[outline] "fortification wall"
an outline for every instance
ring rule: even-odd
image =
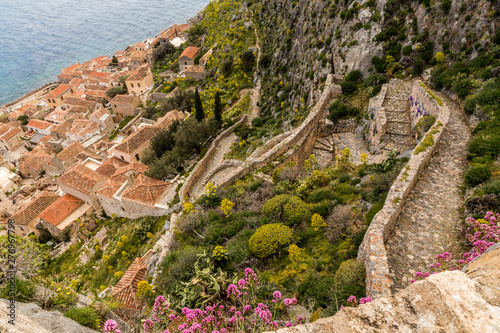
[[[383,208],[374,217],[359,249],[358,260],[364,263],[366,268],[366,295],[373,298],[378,298],[391,295],[391,281],[389,277],[389,270],[385,242],[396,227],[397,220],[408,197],[439,143],[443,132],[446,128],[450,114],[448,107],[440,100],[432,97],[420,83],[416,81],[413,88],[415,93],[413,96],[418,96],[419,102],[428,110],[432,109],[436,110],[438,116],[435,125],[425,134],[433,136],[434,144],[417,154],[413,153],[409,161],[397,177],[388,194]]]

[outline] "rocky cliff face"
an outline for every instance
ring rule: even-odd
[[[74,333],[98,333],[95,331],[83,326],[68,318],[58,311],[46,311],[41,309],[38,305],[29,303],[16,303],[16,314],[15,325],[12,325],[7,322],[8,309],[7,310],[8,301],[0,299],[0,323],[0,332],[5,333],[65,333],[69,332]]]
[[[328,73],[344,74],[356,69],[361,70],[366,78],[371,72],[377,72],[372,60],[375,56],[380,58],[379,67],[383,66],[386,56],[391,54],[400,65],[403,71],[409,74],[415,66],[433,61],[436,52],[445,51],[448,60],[466,61],[477,56],[478,50],[489,46],[492,38],[500,26],[500,2],[487,0],[428,1],[378,0],[338,0],[334,1],[320,0],[258,0],[262,9],[258,18],[262,35],[262,114],[275,116],[282,110],[290,113],[314,101],[313,89],[324,81]]]
[[[470,264],[466,268],[464,272],[450,271],[434,275],[420,282],[415,283],[394,296],[378,299],[370,303],[354,308],[344,308],[333,317],[321,319],[311,324],[297,326],[292,328],[278,330],[279,333],[334,332],[443,332],[451,333],[457,332],[478,332],[487,333],[500,332],[500,243],[489,251]]]

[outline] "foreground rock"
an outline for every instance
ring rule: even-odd
[[[40,308],[38,305],[30,303],[16,303],[16,316],[15,325],[11,325],[7,321],[11,319],[3,319],[7,317],[7,308],[8,300],[0,299],[0,323],[0,333],[65,333],[69,332],[74,333],[97,333],[93,330],[83,326],[72,320],[66,317],[60,311],[46,311]]]
[[[371,303],[354,308],[345,308],[332,317],[321,319],[311,324],[302,325],[292,328],[277,330],[281,333],[340,332],[444,332],[456,333],[469,332],[491,333],[500,331],[500,247],[486,253],[467,267],[466,272],[450,271],[434,275],[420,282],[414,283],[394,296],[378,299]]]

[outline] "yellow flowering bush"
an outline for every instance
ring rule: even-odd
[[[120,279],[124,274],[124,272],[120,271],[118,271],[114,273],[114,277],[118,279]]]
[[[128,237],[126,235],[122,235],[120,238],[122,243],[126,243],[128,241]]]
[[[360,156],[360,161],[362,164],[366,164],[368,160],[368,155],[366,153],[362,153]]]
[[[153,290],[153,286],[151,285],[146,281],[140,281],[137,285],[137,287],[136,298],[139,299],[146,297],[147,297],[152,294]]]
[[[232,202],[228,199],[223,199],[221,203],[220,208],[226,216],[226,217],[230,215],[231,213],[232,208],[234,207],[234,203]]]
[[[316,213],[312,215],[311,221],[311,225],[314,229],[315,231],[319,231],[320,228],[324,228],[327,226],[322,216]]]
[[[305,250],[301,248],[294,244],[291,244],[289,247],[288,251],[289,253],[289,258],[292,263],[304,260],[304,258]]]
[[[216,246],[213,251],[212,256],[216,262],[220,262],[224,261],[228,259],[227,253],[229,252],[226,250],[221,246]]]
[[[183,209],[184,213],[188,214],[196,211],[193,204],[188,202],[187,202],[183,204]]]
[[[278,252],[281,247],[289,245],[293,239],[293,230],[287,226],[277,223],[272,224],[267,224],[259,227],[249,240],[249,249],[256,257],[263,258],[268,257]]]

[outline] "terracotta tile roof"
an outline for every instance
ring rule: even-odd
[[[55,125],[51,128],[51,132],[57,132],[63,134],[65,134],[70,128],[71,130],[72,125],[70,122],[66,121],[62,122],[62,123]]]
[[[89,75],[89,76],[97,78],[107,78],[112,74],[104,72],[99,72],[95,71],[93,72]]]
[[[59,123],[61,123],[65,121],[65,117],[68,112],[67,110],[61,110],[57,109],[59,110],[55,110],[46,116],[45,115],[45,120],[52,122]]]
[[[73,86],[69,84],[63,84],[61,85],[60,85],[56,88],[48,93],[46,96],[48,98],[56,98],[58,97],[72,88]]]
[[[133,60],[141,60],[145,58],[146,54],[146,52],[144,51],[137,51],[133,52],[130,56]]]
[[[159,118],[156,122],[155,125],[163,128],[169,128],[172,123],[177,120],[178,121],[182,121],[186,116],[184,113],[176,109],[173,110],[168,112],[164,115],[165,116]]]
[[[40,120],[36,119],[31,119],[27,125],[29,127],[45,130],[46,129],[53,125],[53,123]]]
[[[100,90],[89,90],[85,92],[85,95],[88,97],[86,98],[94,96],[95,97],[109,99],[109,97],[106,93],[106,91]]]
[[[130,95],[117,95],[112,99],[111,103],[122,103],[131,104],[134,102],[135,98],[134,96]]]
[[[189,24],[183,24],[179,25],[175,24],[164,31],[157,37],[160,38],[167,39],[171,40],[176,37],[179,37],[181,33],[190,28]]]
[[[127,81],[141,81],[145,78],[150,74],[149,67],[145,66],[138,67],[134,74],[133,74],[125,80]]]
[[[67,73],[61,73],[63,74],[59,74],[57,77],[62,80],[72,80],[73,78],[73,76],[71,74]]]
[[[69,83],[69,84],[74,86],[76,90],[77,88],[78,90],[78,88],[81,84],[83,80],[82,79],[77,77],[78,78],[72,78],[70,82]]]
[[[137,286],[139,282],[145,280],[146,274],[147,264],[145,260],[141,258],[136,258],[117,284],[112,290],[113,296],[114,299],[128,308],[135,308],[135,295],[137,291]]]
[[[132,163],[118,168],[117,169],[111,178],[112,179],[121,183],[125,182],[126,180],[126,174],[130,172],[134,173],[135,174],[141,174],[146,172],[149,170],[148,166],[136,161]]]
[[[80,63],[76,63],[61,70],[62,73],[67,73],[71,72],[76,69],[82,66]]]
[[[15,136],[23,133],[22,129],[16,126],[0,125],[0,138],[5,140],[7,141],[11,139]]]
[[[48,147],[48,142],[54,137],[51,135],[46,135],[40,139],[37,144],[37,145],[46,147],[47,145]]]
[[[25,104],[27,105],[24,105],[20,108],[15,110],[8,114],[8,118],[13,119],[17,119],[19,116],[23,115],[30,116],[34,113],[33,106],[29,104]]]
[[[123,184],[123,183],[111,179],[107,179],[109,180],[95,193],[100,196],[108,198],[112,198],[114,194],[118,191]]]
[[[84,204],[84,201],[73,196],[69,194],[65,194],[65,195],[59,198],[49,206],[45,210],[39,214],[39,217],[55,226],[56,226],[67,217],[82,205]]]
[[[140,174],[134,181],[134,186],[127,189],[123,192],[122,198],[126,198],[132,200],[137,201],[153,206],[162,198],[166,191],[168,191],[172,185],[168,183],[158,180],[151,178],[142,174]]]
[[[113,156],[113,157],[107,160],[100,166],[94,171],[96,171],[106,176],[107,177],[112,177],[119,168],[123,167],[128,165],[128,163],[124,161]]]
[[[192,59],[193,59],[196,54],[199,50],[199,48],[198,47],[190,46],[185,49],[179,57],[179,59],[184,56],[189,58]]]
[[[106,114],[110,114],[109,110],[108,110],[105,108],[101,108],[95,111],[95,112],[91,114],[91,117],[93,117],[97,119],[99,119]]]
[[[58,159],[62,161],[62,162],[66,162],[71,159],[76,157],[77,154],[81,152],[85,148],[77,141],[75,141],[56,155]]]
[[[86,195],[88,195],[97,183],[98,182],[107,178],[103,175],[80,164],[76,164],[67,172],[61,176],[57,179],[57,183],[67,186],[76,190]]]
[[[12,217],[15,221],[15,224],[23,225],[27,225],[36,218],[48,207],[59,198],[59,196],[47,191],[42,191],[37,197],[33,199]]]
[[[96,123],[90,120],[86,119],[75,119],[73,122],[71,129],[68,132],[69,134],[75,136],[80,136],[84,138],[85,138],[89,135],[91,135],[100,131],[99,125]]]
[[[80,97],[68,97],[64,100],[64,104],[66,105],[77,106],[82,106],[90,108],[90,107],[94,107],[96,104],[96,102],[86,100]]]
[[[133,153],[142,148],[145,144],[149,144],[149,142],[161,129],[155,126],[144,126],[137,132],[131,135],[125,139],[125,141],[118,145],[115,149],[123,152],[129,154]]]

